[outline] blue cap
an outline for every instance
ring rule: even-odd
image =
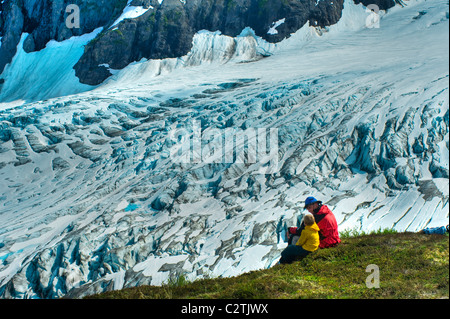
[[[321,203],[321,201],[319,201],[313,197],[308,197],[305,201],[305,208],[304,206],[305,210],[310,204],[312,204],[316,202]]]

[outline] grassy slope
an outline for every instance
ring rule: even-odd
[[[341,245],[335,248],[320,250],[301,261],[288,265],[278,265],[270,269],[255,271],[231,278],[204,279],[186,283],[183,277],[162,287],[144,286],[109,292],[89,297],[92,298],[104,298],[139,299],[143,298],[160,299],[172,298],[179,299],[195,298],[232,299],[238,298],[247,299],[256,298],[260,299],[291,298],[449,298],[449,235],[427,235],[412,233],[376,234],[344,238]],[[379,268],[380,288],[367,288],[366,279],[371,273],[366,271],[366,267],[371,264],[376,264]]]

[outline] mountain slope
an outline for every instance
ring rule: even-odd
[[[436,235],[431,236],[409,233],[396,233],[394,234],[374,234],[344,239],[339,247],[321,250],[301,261],[288,265],[277,265],[270,269],[255,271],[231,278],[213,278],[190,282],[183,281],[183,277],[173,278],[161,287],[143,286],[108,292],[87,297],[86,299],[191,299],[193,304],[198,299],[214,299],[219,310],[218,299],[256,299],[355,299],[431,299],[448,298],[448,236]],[[181,310],[182,306],[173,308],[174,313]],[[221,311],[232,311],[231,306]],[[379,270],[378,277],[373,269]]]
[[[69,0],[50,2],[44,0],[22,1],[5,0],[0,3],[0,103],[18,100],[29,102],[90,90],[102,83],[117,71],[135,62],[150,59],[178,58],[192,51],[194,34],[204,30],[217,31],[232,37],[239,35],[246,28],[251,28],[256,35],[271,43],[277,43],[289,37],[308,22],[313,26],[321,28],[336,24],[342,16],[343,0],[225,0],[118,0],[112,1],[80,0],[75,5]],[[381,11],[390,8],[395,4],[395,0],[371,0],[370,4]],[[28,81],[34,89],[26,92],[22,81]],[[57,56],[53,53],[56,41],[60,52]],[[71,45],[75,45],[74,52],[66,52]],[[55,69],[60,71],[65,77],[55,75]],[[367,0],[353,0],[368,5]],[[227,55],[234,54],[232,46]],[[86,37],[90,39],[81,43]]]
[[[273,265],[284,247],[283,236],[286,226],[295,225],[303,210],[303,201],[309,194],[323,200],[335,213],[340,229],[354,228],[367,231],[391,227],[399,231],[417,231],[423,227],[448,224],[448,124],[448,5],[446,1],[410,1],[406,7],[397,6],[381,14],[380,28],[366,28],[366,8],[346,1],[342,17],[335,26],[320,28],[305,26],[289,38],[275,45],[265,41],[247,27],[237,38],[206,31],[195,34],[192,51],[180,58],[140,61],[124,68],[99,87],[88,92],[25,104],[14,109],[4,105],[0,110],[0,293],[3,298],[52,298],[68,295],[78,297],[102,291],[147,284],[160,285],[174,274],[184,272],[190,278],[209,276],[230,276]],[[228,138],[236,138],[236,147],[226,148]],[[244,147],[245,139],[259,143],[256,152],[251,144]]]

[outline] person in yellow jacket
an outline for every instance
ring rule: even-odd
[[[295,245],[291,245],[284,249],[281,255],[280,264],[288,264],[294,261],[302,259],[312,252],[316,251],[319,247],[320,242],[319,233],[319,228],[315,222],[314,216],[311,214],[306,214],[303,219],[305,227],[302,231],[300,237]]]

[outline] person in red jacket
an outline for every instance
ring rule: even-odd
[[[328,207],[313,197],[308,197],[305,201],[305,208],[310,213],[314,215],[316,222],[319,228],[320,243],[319,248],[324,248],[333,247],[339,244],[341,241],[339,237],[337,221],[334,215]]]

